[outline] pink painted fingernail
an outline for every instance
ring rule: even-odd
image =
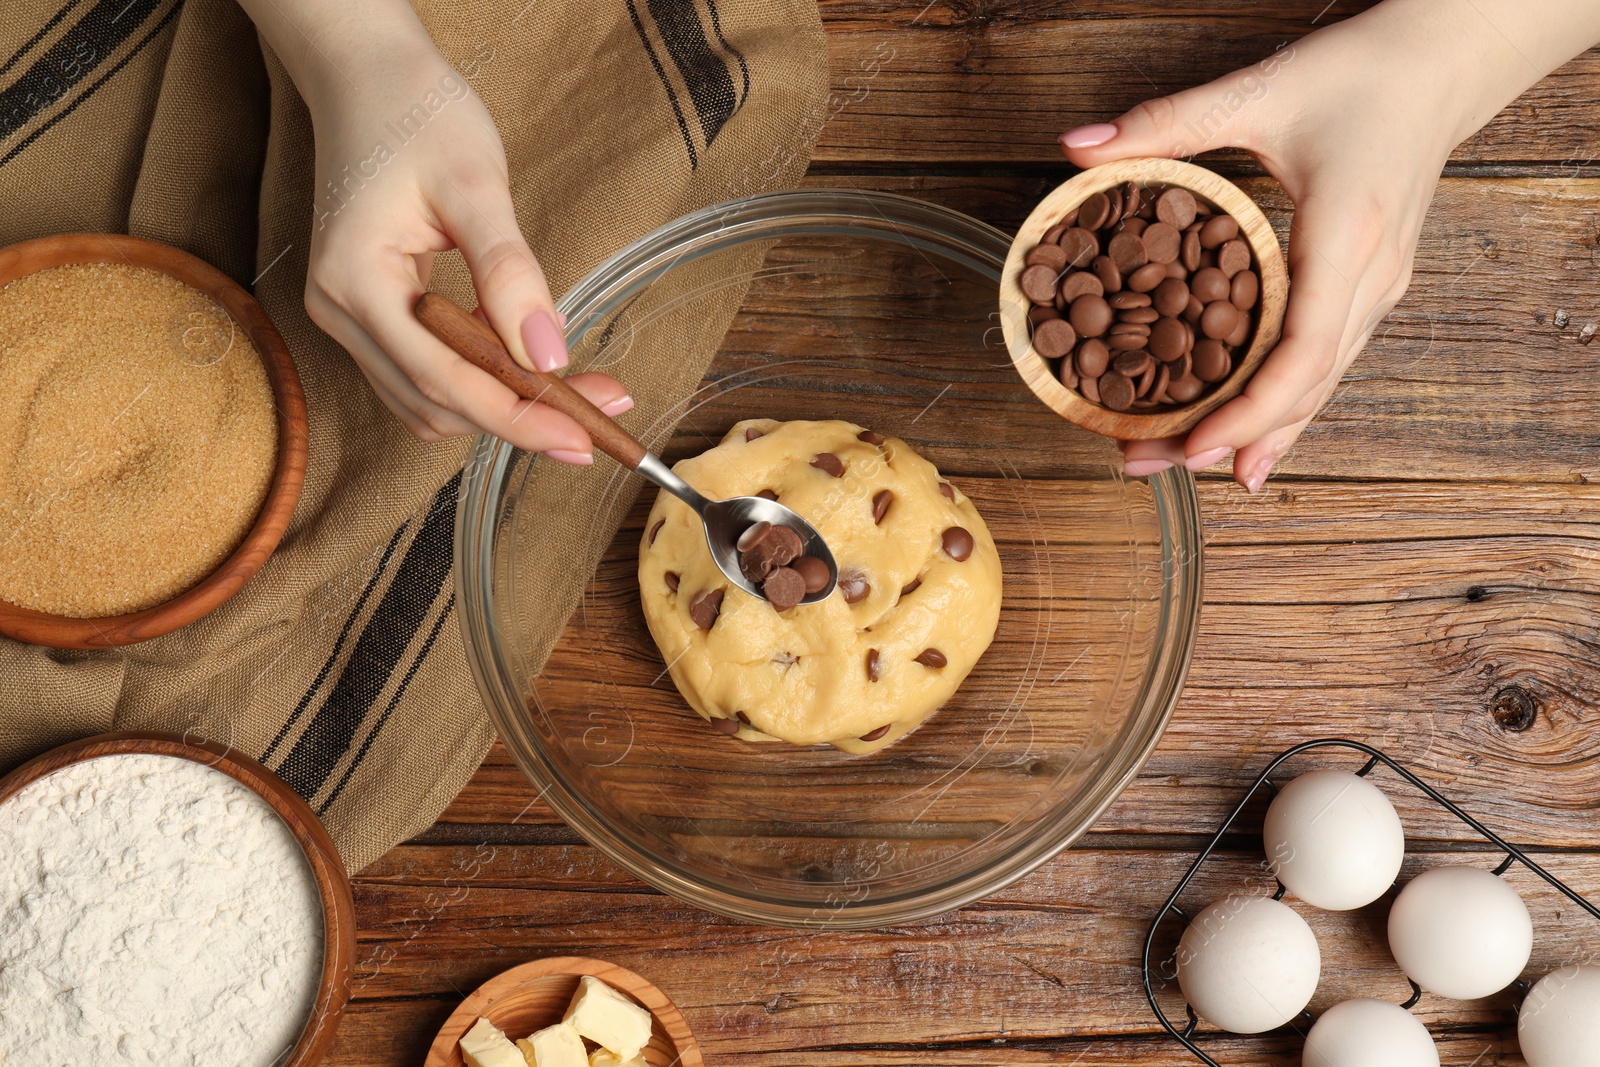
[[[632,409],[635,403],[631,395],[624,395],[601,406],[600,411],[609,416],[616,416],[624,413]]]
[[[1187,457],[1185,465],[1190,471],[1199,471],[1211,466],[1227,456],[1232,450],[1227,445],[1209,450]]]
[[[1126,461],[1124,465],[1124,475],[1131,477],[1138,477],[1150,475],[1170,468],[1174,465],[1169,461],[1156,459]]]
[[[552,449],[543,454],[554,460],[571,465],[582,466],[592,465],[594,461],[593,453],[561,449]]]
[[[1067,131],[1060,136],[1059,140],[1065,147],[1072,149],[1096,147],[1113,139],[1119,131],[1115,125],[1108,123],[1097,123],[1080,127]]]
[[[569,361],[567,348],[562,334],[554,319],[547,312],[539,311],[528,315],[522,323],[521,332],[524,345],[535,367],[541,371],[550,372],[566,366]]]
[[[1257,493],[1267,479],[1277,460],[1276,456],[1269,456],[1259,460],[1250,474],[1244,481],[1244,485],[1248,492],[1252,494]]]

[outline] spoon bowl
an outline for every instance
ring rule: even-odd
[[[443,343],[526,399],[549,405],[576,420],[600,448],[626,467],[681,499],[700,516],[712,557],[726,578],[747,593],[766,600],[763,589],[743,575],[737,544],[742,534],[758,521],[787,527],[800,537],[804,554],[822,560],[828,568],[827,584],[798,601],[806,605],[826,599],[837,587],[838,567],[822,536],[812,525],[788,507],[762,497],[737,497],[712,502],[696,491],[625,430],[562,379],[542,371],[528,369],[515,362],[493,329],[444,296],[428,291],[417,300],[415,314]]]

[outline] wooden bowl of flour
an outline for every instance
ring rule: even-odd
[[[116,234],[64,234],[23,242],[0,249],[0,288],[49,267],[92,264],[141,267],[157,271],[199,292],[224,309],[238,333],[252,344],[269,381],[277,433],[276,463],[265,496],[248,531],[217,567],[163,602],[134,611],[78,617],[47,612],[0,599],[0,634],[25,642],[60,648],[87,649],[126,645],[166,634],[205,616],[231,597],[258,571],[281,541],[296,507],[305,476],[308,454],[308,420],[302,385],[284,341],[254,297],[220,270],[181,250],[152,241]],[[20,513],[50,522],[53,491],[46,487],[36,508],[30,502]],[[73,472],[63,468],[57,480],[67,484]]]
[[[306,1020],[286,1058],[273,1060],[274,1067],[311,1067],[321,1060],[332,1040],[348,1000],[356,946],[354,906],[349,879],[334,844],[319,819],[293,789],[269,769],[230,746],[198,737],[156,732],[124,732],[99,735],[63,745],[29,761],[0,779],[0,826],[4,826],[8,802],[30,786],[61,770],[101,758],[132,754],[172,757],[216,769],[261,798],[278,816],[302,850],[314,879],[321,908],[323,949],[320,975]],[[261,877],[271,877],[274,872],[263,869]],[[107,887],[126,892],[128,887]],[[226,1010],[220,1003],[213,1010]]]

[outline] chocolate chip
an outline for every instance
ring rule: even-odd
[[[653,545],[659,533],[663,527],[665,519],[659,520],[650,528],[647,539],[647,545]]]
[[[1209,304],[1216,301],[1228,299],[1230,295],[1231,284],[1226,274],[1214,266],[1197,271],[1189,281],[1188,286],[1192,294],[1203,304]]]
[[[1104,373],[1109,364],[1111,357],[1110,351],[1106,343],[1098,339],[1090,338],[1080,343],[1074,358],[1075,369],[1080,378],[1097,378]]]
[[[1179,316],[1187,305],[1190,290],[1185,280],[1174,278],[1167,278],[1151,294],[1154,308],[1159,315],[1174,317]]]
[[[787,565],[802,554],[804,550],[804,544],[798,533],[788,526],[775,526],[769,536],[773,546],[771,554],[774,562],[780,565]]]
[[[1229,300],[1220,299],[1206,305],[1199,327],[1206,337],[1217,339],[1224,338],[1234,331],[1241,313]]]
[[[1068,305],[1080,296],[1089,295],[1102,295],[1104,291],[1104,283],[1094,273],[1087,271],[1076,271],[1067,274],[1062,278],[1058,290],[1059,298],[1064,305]]]
[[[869,682],[875,682],[879,680],[880,672],[880,656],[877,649],[868,649],[865,658],[865,668]]]
[[[1128,277],[1126,284],[1129,289],[1138,293],[1149,293],[1167,279],[1164,264],[1152,262],[1145,265],[1132,272]]]
[[[1182,357],[1188,345],[1188,335],[1181,320],[1170,317],[1161,317],[1152,325],[1148,347],[1150,353],[1162,362],[1170,362]]]
[[[760,498],[775,501],[778,499],[778,494],[773,490],[768,488],[760,491],[755,495]]]
[[[939,489],[940,493],[953,502],[955,500],[953,487],[948,482],[939,481]]]
[[[962,562],[969,558],[975,545],[975,541],[971,533],[962,526],[953,526],[948,528],[943,532],[941,542],[943,550],[955,561]]]
[[[927,648],[915,657],[915,661],[931,668],[941,668],[947,665],[947,658],[942,652],[935,648]]]
[[[872,502],[872,512],[875,524],[881,524],[893,501],[893,495],[892,491],[885,489],[874,495]]]
[[[1067,321],[1057,318],[1039,324],[1034,330],[1032,339],[1035,350],[1042,356],[1048,359],[1058,359],[1071,352],[1077,338],[1075,330]],[[1073,277],[1084,277],[1088,275],[1078,274]]]
[[[747,443],[764,436],[764,432],[753,427],[747,427],[745,434],[745,439]]]
[[[863,742],[872,742],[881,739],[890,731],[892,724],[885,724],[885,725],[875,729],[862,736],[858,739]]]
[[[1056,295],[1058,270],[1042,265],[1033,265],[1024,270],[1019,277],[1019,286],[1024,294],[1032,301],[1039,304],[1049,304]]]
[[[680,577],[676,572],[668,571],[664,573],[664,582],[671,592],[677,592],[680,584]]]
[[[1231,368],[1231,362],[1228,352],[1221,342],[1209,338],[1196,341],[1193,352],[1193,373],[1201,382],[1212,383],[1219,382],[1227,376]]]
[[[857,435],[857,439],[863,442],[874,445],[881,445],[885,439],[882,436],[871,430],[862,430]]]
[[[1102,292],[1114,292],[1121,289],[1123,284],[1122,274],[1113,261],[1107,256],[1097,256],[1091,263],[1091,271],[1102,284]]]
[[[1155,204],[1155,213],[1159,220],[1179,230],[1187,228],[1194,220],[1196,212],[1196,202],[1194,196],[1183,188],[1169,188],[1158,197]]]
[[[740,571],[747,580],[754,584],[759,585],[766,580],[776,566],[771,557],[758,546],[739,553]]]
[[[1080,226],[1092,230],[1097,230],[1105,226],[1110,220],[1111,204],[1105,193],[1095,192],[1086,197],[1078,209],[1078,222]]]
[[[1141,349],[1133,351],[1125,351],[1118,354],[1112,365],[1112,369],[1118,374],[1130,378],[1137,378],[1141,376],[1148,370],[1152,370],[1153,359],[1150,353]]]
[[[1060,245],[1067,254],[1067,265],[1071,268],[1081,268],[1090,264],[1101,251],[1099,241],[1091,231],[1080,227],[1068,230],[1061,238]],[[1052,286],[1056,283],[1052,280]]]
[[[1158,222],[1146,228],[1140,236],[1145,246],[1150,262],[1164,265],[1176,261],[1180,254],[1183,235],[1178,228],[1166,223]]]
[[[1041,243],[1033,248],[1026,256],[1024,261],[1027,266],[1046,266],[1058,272],[1066,266],[1067,257],[1065,252],[1059,245],[1051,243]]]
[[[1175,377],[1168,384],[1167,392],[1170,399],[1174,402],[1180,404],[1186,404],[1198,398],[1205,388],[1205,383],[1191,374]]]
[[[1140,211],[1142,204],[1142,196],[1140,188],[1131,180],[1124,182],[1120,190],[1123,202],[1123,208],[1121,214],[1122,220],[1129,220]]]
[[[1216,249],[1237,236],[1239,231],[1237,223],[1230,215],[1217,215],[1208,220],[1200,232],[1199,239],[1203,249]]]
[[[1115,310],[1119,311],[1142,308],[1149,306],[1154,302],[1149,294],[1124,290],[1113,294],[1106,298],[1108,305]]]
[[[724,591],[720,589],[701,591],[691,600],[688,611],[692,619],[699,628],[705,631],[711,630],[720,615],[720,610],[724,597]]]
[[[1135,385],[1127,378],[1113,371],[1102,375],[1097,384],[1102,405],[1114,411],[1124,411],[1131,407],[1135,396]]]
[[[1193,272],[1200,267],[1202,249],[1198,230],[1184,233],[1180,255],[1180,261],[1187,270]]]
[[[1234,275],[1231,282],[1229,298],[1232,303],[1241,310],[1247,311],[1253,308],[1258,300],[1260,287],[1259,277],[1254,271],[1242,270]]]
[[[1118,322],[1142,324],[1148,326],[1156,321],[1162,314],[1153,307],[1145,306],[1125,310],[1121,310],[1116,313]]]
[[[901,589],[899,594],[901,598],[906,597],[919,588],[923,581],[922,577],[919,575]]]
[[[750,719],[744,711],[738,711],[736,714],[736,718],[742,723],[747,726],[752,725]]]
[[[781,566],[773,570],[762,585],[762,593],[776,612],[783,613],[801,602],[806,592],[804,579],[800,573],[791,567]]]
[[[1143,241],[1138,235],[1123,233],[1111,238],[1107,248],[1107,253],[1125,276],[1145,265],[1150,260]]]
[[[713,728],[722,734],[731,735],[738,734],[740,727],[739,723],[734,717],[715,717],[710,720]]]
[[[1072,326],[1080,337],[1098,337],[1105,333],[1112,321],[1112,309],[1104,298],[1090,293],[1076,299],[1071,303],[1068,317]]]
[[[771,534],[774,527],[770,522],[763,520],[755,523],[748,527],[740,536],[736,543],[737,550],[741,552],[751,551],[763,543]]]
[[[1249,247],[1245,241],[1236,239],[1225,243],[1218,251],[1217,267],[1230,278],[1249,267],[1251,262],[1251,255]]]
[[[830,574],[827,564],[819,558],[807,555],[798,557],[789,566],[802,576],[806,596],[818,592],[827,586]]]
[[[871,586],[865,576],[858,572],[841,572],[838,581],[838,590],[848,604],[854,604],[866,598],[871,593]]]
[[[823,471],[836,478],[841,477],[844,472],[844,463],[834,454],[825,452],[816,455],[810,462],[811,466]]]

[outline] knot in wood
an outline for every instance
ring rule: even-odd
[[[1498,726],[1507,731],[1522,732],[1529,728],[1536,719],[1538,707],[1536,700],[1529,691],[1518,685],[1510,685],[1502,688],[1494,695],[1490,703],[1489,710]]]

